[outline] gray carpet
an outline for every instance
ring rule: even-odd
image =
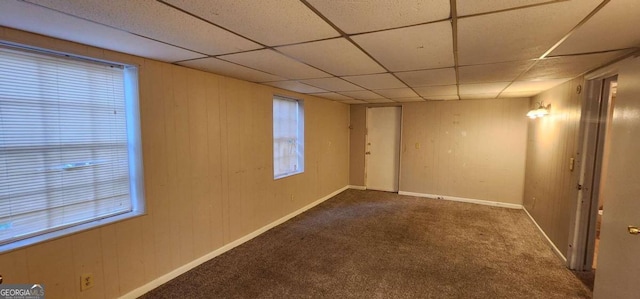
[[[399,195],[384,192],[347,190],[320,205],[232,250],[201,265],[148,293],[142,298],[591,298],[591,291],[580,282],[551,251],[524,211]]]

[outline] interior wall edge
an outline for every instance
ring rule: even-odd
[[[349,185],[348,187],[349,189],[360,190],[367,190],[366,186],[353,185]]]
[[[566,256],[569,249],[572,213],[574,212],[578,194],[575,187],[579,177],[579,167],[570,170],[570,159],[580,160],[578,154],[581,147],[578,143],[584,94],[584,77],[578,77],[537,95],[531,99],[530,104],[533,109],[539,102],[550,106],[550,114],[546,117],[529,120],[528,127],[523,205],[532,218],[556,248],[564,249],[562,255]]]
[[[566,263],[567,259],[564,254],[560,251],[547,235],[544,231],[538,224],[536,221],[525,207],[523,206],[522,208],[533,223],[539,231],[543,236],[548,244],[552,249],[554,253]]]

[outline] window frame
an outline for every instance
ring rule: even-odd
[[[111,65],[121,67],[123,71],[125,108],[129,177],[130,202],[132,206],[131,211],[110,215],[101,216],[75,224],[67,224],[56,228],[52,228],[39,233],[35,232],[24,237],[0,245],[0,254],[43,242],[68,236],[84,231],[100,227],[129,219],[146,215],[146,210],[144,184],[144,175],[140,118],[139,75],[138,66],[134,65],[82,56],[0,40],[0,47],[14,51],[19,51],[55,57],[106,65]]]
[[[272,96],[272,169],[273,179],[277,180],[293,176],[304,173],[305,163],[305,123],[304,100],[276,94]],[[297,121],[297,136],[296,149],[298,165],[299,166],[296,171],[277,174],[275,172],[276,165],[275,146],[275,111],[273,110],[276,99],[277,100],[289,101],[297,103],[296,115]]]

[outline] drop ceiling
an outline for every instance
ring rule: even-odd
[[[409,102],[431,100],[467,100],[532,96],[585,73],[634,53],[640,45],[640,34],[635,28],[640,17],[640,1],[636,0],[402,0],[359,1],[315,0],[109,0],[2,0],[0,4],[0,25],[154,59],[350,104]]]

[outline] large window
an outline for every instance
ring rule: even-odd
[[[110,64],[9,47],[0,47],[0,252],[99,225],[144,213],[137,91],[137,70],[133,67]]]
[[[274,178],[280,178],[304,172],[304,111],[302,101],[278,97],[274,97],[273,102],[273,142]]]

